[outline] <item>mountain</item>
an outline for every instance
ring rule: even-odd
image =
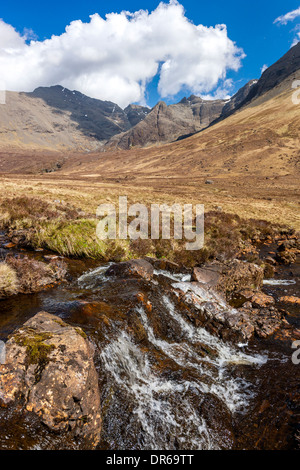
[[[190,177],[194,181],[204,182],[206,178],[213,179],[212,191],[218,191],[219,181],[235,181],[236,187],[243,186],[242,176],[248,177],[248,190],[251,191],[252,178],[259,178],[272,189],[272,185],[280,184],[278,178],[291,178],[299,184],[300,162],[300,117],[299,106],[292,101],[294,90],[290,86],[290,76],[282,83],[283,91],[273,96],[274,89],[264,95],[264,100],[257,99],[225,119],[184,140],[144,149],[134,147],[129,151],[117,151],[102,153],[100,159],[96,154],[79,158],[73,164],[70,160],[62,170],[70,177],[98,177],[111,179],[116,178],[125,182],[133,177],[144,185],[156,181],[157,186],[165,177],[171,181],[188,182]],[[287,183],[284,189],[285,198],[288,202],[290,193],[294,188]],[[84,163],[80,168],[77,163],[84,159]],[[295,75],[300,79],[300,69]],[[245,198],[245,209],[248,202]],[[226,193],[226,184],[223,188]]]
[[[6,105],[0,105],[0,150],[11,149],[38,149],[56,151],[70,149],[85,151],[96,150],[99,146],[99,142],[95,139],[87,135],[78,128],[78,123],[70,118],[70,112],[47,105],[43,99],[31,96],[25,93],[6,92]]]
[[[133,104],[129,104],[124,110],[127,116],[127,118],[129,122],[132,127],[136,125],[144,119],[146,118],[146,117],[149,113],[151,111],[150,108],[138,105]]]
[[[24,149],[42,149],[51,151],[64,150],[90,151],[98,149],[112,136],[129,129],[145,117],[149,109],[139,106],[128,107],[126,111],[122,109],[115,103],[90,98],[77,91],[71,91],[61,86],[39,87],[31,93],[6,92],[6,105],[0,105],[0,143],[1,149],[7,148]]]
[[[142,147],[174,141],[185,136],[193,134],[209,126],[210,123],[220,116],[227,101],[223,100],[209,101],[211,100],[204,100],[192,94],[189,98],[185,98],[176,104],[167,106],[165,102],[161,101],[146,115],[144,119],[136,124],[132,129],[112,137],[106,145],[106,149],[112,149],[116,148],[125,149],[129,149],[133,147]]]
[[[53,86],[51,87],[42,87],[38,88],[31,93],[26,93],[29,97],[42,99],[49,106],[57,110],[57,112],[66,112],[70,114],[70,119],[76,123],[78,130],[88,137],[94,138],[100,141],[109,139],[111,136],[129,129],[131,126],[126,114],[118,105],[112,102],[93,99],[77,91],[71,91],[61,86]]]

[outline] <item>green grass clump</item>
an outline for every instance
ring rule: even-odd
[[[68,221],[52,221],[47,223],[43,223],[35,233],[31,235],[31,241],[34,246],[45,248],[58,253],[64,256],[69,256],[95,258],[104,258],[105,252],[105,247],[103,243],[97,239],[96,232],[97,220],[81,219],[80,220]]]

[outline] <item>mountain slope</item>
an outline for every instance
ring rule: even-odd
[[[100,141],[109,139],[111,136],[129,129],[131,127],[126,114],[118,105],[112,102],[99,100],[90,98],[77,91],[71,91],[58,85],[50,87],[41,87],[35,90],[31,93],[27,93],[27,96],[34,98],[42,98],[46,104],[60,111],[70,113],[70,117],[77,125],[78,130],[88,137],[92,137]]]
[[[225,117],[236,110],[240,105],[242,103],[245,101],[254,85],[259,81],[257,80],[253,79],[240,89],[239,89],[237,93],[231,97],[231,99],[225,105],[222,110],[221,117]]]
[[[1,150],[8,149],[32,149],[55,150],[77,149],[82,151],[86,150],[96,150],[99,146],[99,142],[95,139],[87,136],[79,130],[77,124],[70,117],[70,113],[58,110],[49,106],[40,98],[32,98],[23,93],[6,92],[6,104],[0,106],[0,144]]]

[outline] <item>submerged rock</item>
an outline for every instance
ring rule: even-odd
[[[58,317],[45,312],[40,312],[27,322],[11,336],[6,345],[6,363],[0,366],[0,404],[5,406],[19,401],[26,410],[39,416],[42,422],[55,432],[68,432],[84,441],[85,445],[90,448],[95,447],[99,441],[101,428],[100,399],[98,384],[98,378],[93,361],[94,349],[81,329],[69,326]]]

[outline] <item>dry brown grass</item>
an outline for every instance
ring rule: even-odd
[[[19,284],[17,274],[15,270],[5,262],[1,262],[0,265],[0,299],[2,299],[15,294],[18,292]]]

